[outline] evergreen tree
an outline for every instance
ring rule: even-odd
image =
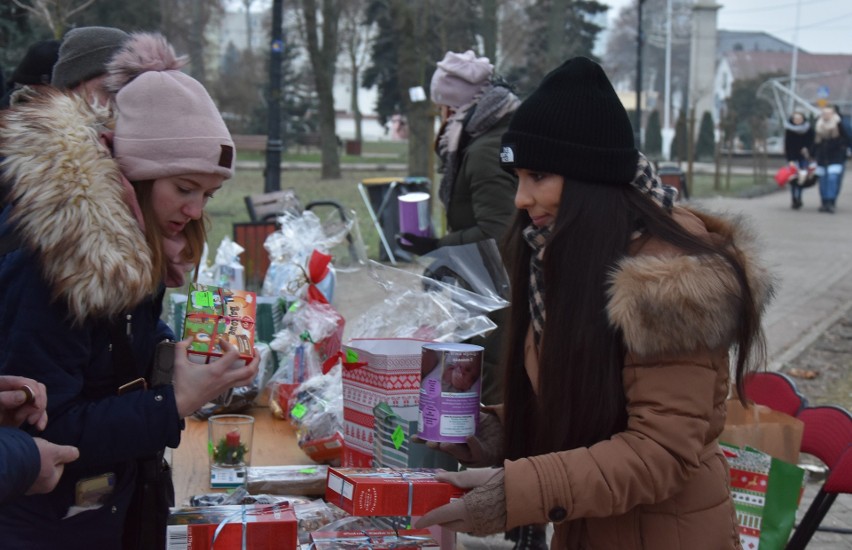
[[[0,2],[0,64],[7,80],[9,79],[31,45],[36,42],[54,38],[47,26],[29,16],[25,10],[11,2]]]
[[[408,170],[410,175],[429,175],[435,111],[429,101],[413,101],[408,91],[419,86],[427,90],[436,66],[448,50],[462,52],[469,49],[477,50],[478,40],[477,30],[481,20],[480,2],[457,2],[453,0],[371,0],[367,8],[365,24],[375,24],[378,29],[373,43],[371,64],[363,71],[362,85],[367,88],[378,86],[377,111],[380,123],[384,124],[396,113],[405,117],[408,129]]]
[[[709,112],[705,111],[702,116],[696,147],[696,158],[700,160],[707,160],[713,158],[715,150],[715,145],[714,124],[712,116]]]
[[[662,153],[662,136],[659,111],[654,110],[649,116],[645,131],[644,142],[644,152],[649,157],[659,157]]]
[[[522,96],[531,92],[546,74],[571,57],[584,56],[597,60],[592,52],[598,35],[604,28],[595,22],[596,16],[607,11],[607,6],[595,0],[537,0],[529,5],[526,10],[529,41],[527,45],[525,61],[519,66],[513,67],[507,71],[507,78],[516,84]]]

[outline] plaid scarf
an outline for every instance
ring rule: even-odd
[[[543,257],[546,245],[552,230],[550,226],[539,228],[531,224],[523,230],[523,237],[533,251],[530,262],[530,276],[528,296],[531,320],[533,328],[535,345],[539,350],[545,319],[545,284],[543,268]]]
[[[636,174],[631,185],[649,196],[661,207],[667,211],[671,211],[678,192],[674,187],[662,184],[652,165],[640,151],[637,165]]]
[[[446,210],[448,210],[458,168],[460,148],[464,133],[468,139],[473,140],[492,129],[503,117],[517,109],[520,101],[507,87],[489,85],[470,103],[462,107],[447,120],[438,141],[437,151],[442,163],[443,176],[440,183],[438,195]],[[467,146],[462,145],[461,150]]]

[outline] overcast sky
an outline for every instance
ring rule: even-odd
[[[722,6],[718,13],[719,29],[737,31],[764,31],[790,43],[797,42],[799,47],[811,53],[845,53],[852,54],[852,0],[715,0]],[[598,0],[602,3],[611,6],[608,16],[611,21],[616,17],[621,8],[627,5],[635,4],[636,0]],[[797,8],[799,14],[797,31]]]

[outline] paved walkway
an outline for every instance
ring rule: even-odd
[[[764,316],[770,366],[773,370],[799,354],[829,326],[852,307],[852,197],[849,190],[852,185],[852,171],[847,171],[845,180],[846,196],[840,196],[837,213],[833,214],[818,213],[819,199],[817,189],[806,189],[804,196],[805,207],[797,211],[791,210],[788,192],[778,192],[750,199],[718,198],[695,201],[699,206],[707,210],[740,214],[747,218],[760,239],[762,254],[778,278],[777,295]],[[822,525],[848,528],[852,527],[852,495],[841,495],[834,504]],[[818,532],[808,547],[820,550],[852,550],[852,536]],[[481,539],[460,535],[459,544],[466,549],[511,548],[500,536]],[[819,482],[808,483],[800,510],[799,520],[819,488]]]

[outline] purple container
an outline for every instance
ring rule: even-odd
[[[398,197],[399,218],[400,230],[401,233],[410,233],[419,236],[432,237],[432,229],[430,221],[429,194],[422,192],[412,192]],[[403,239],[402,239],[403,244],[412,244]]]
[[[437,343],[423,345],[421,359],[421,381],[418,424],[418,437],[428,441],[458,443],[464,443],[468,436],[475,435],[478,424],[481,393],[481,376],[483,347],[469,344],[451,343]]]

